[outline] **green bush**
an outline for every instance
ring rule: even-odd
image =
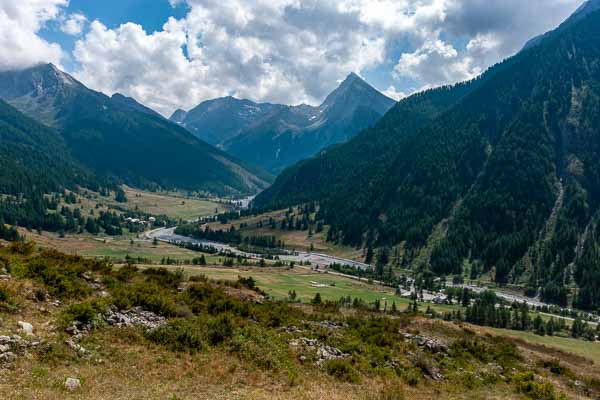
[[[133,307],[138,306],[144,309],[166,317],[170,317],[177,316],[179,308],[174,299],[174,294],[153,282],[141,282],[129,286],[116,288],[112,290],[113,300],[114,304],[120,309],[127,309]]]
[[[53,250],[47,250],[38,255],[26,260],[14,273],[19,277],[30,279],[45,285],[51,295],[65,299],[72,298],[82,298],[88,296],[91,292],[90,288],[83,277],[86,272],[95,272],[105,275],[109,275],[112,270],[112,265],[106,261],[102,260],[89,260],[81,257],[65,255]]]
[[[341,381],[356,384],[360,382],[360,378],[349,361],[342,359],[333,359],[325,362],[324,367],[326,372],[330,375]]]
[[[197,319],[180,319],[170,322],[166,325],[157,329],[146,332],[147,338],[155,343],[166,346],[174,351],[187,352],[195,352],[200,351],[204,348],[204,344],[199,322]]]
[[[243,359],[251,362],[260,368],[268,370],[279,371],[281,372],[286,371],[288,376],[295,375],[295,369],[287,342],[281,337],[277,335],[271,330],[265,329],[259,326],[247,326],[238,330],[231,341],[231,351]]]
[[[122,282],[127,282],[133,278],[138,272],[139,270],[136,266],[131,264],[128,264],[118,269],[115,274],[116,279],[117,279]]]
[[[174,272],[169,271],[165,268],[161,267],[162,268],[153,268],[145,269],[142,273],[146,278],[146,282],[152,282],[156,284],[165,288],[172,289],[177,289],[182,282],[184,277],[183,270],[178,270]]]
[[[515,384],[517,392],[521,393],[535,400],[567,400],[564,395],[556,393],[553,385],[548,382],[539,382],[535,380],[535,376],[533,372],[530,371],[517,374],[513,377],[513,383]]]
[[[568,368],[560,364],[560,360],[558,359],[549,360],[543,361],[543,367],[547,369],[551,372],[556,375],[560,375],[565,376],[571,379],[575,380],[576,378],[575,374]]]
[[[11,298],[12,297],[10,293],[9,294],[9,289],[5,286],[4,285],[0,285],[0,302],[8,302]]]
[[[15,295],[12,290],[8,287],[0,283],[0,311],[9,312],[13,312],[17,311],[17,306],[15,298]]]
[[[232,337],[234,332],[234,328],[232,319],[228,314],[223,314],[209,320],[207,324],[207,337],[211,344],[215,345],[219,344]]]
[[[98,323],[98,315],[106,311],[106,303],[97,301],[87,302],[72,304],[64,311],[61,317],[62,325],[67,326],[74,322],[78,322],[84,325],[90,323],[94,326]]]
[[[415,368],[411,368],[406,370],[402,371],[401,376],[406,383],[411,386],[415,386],[418,385],[419,381],[420,381],[422,376],[422,372],[419,370]]]

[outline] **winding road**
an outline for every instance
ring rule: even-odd
[[[213,247],[217,250],[253,259],[260,259],[264,257],[258,254],[243,252],[230,245],[206,240],[202,240],[175,234],[175,228],[160,228],[145,233],[145,237],[150,240],[157,240],[163,242],[175,244],[181,244],[188,243],[205,246],[209,246]],[[311,265],[315,265],[321,267],[326,267],[335,264],[349,265],[356,268],[365,270],[372,267],[370,265],[347,259],[340,258],[324,254],[298,251],[285,255],[278,255],[279,259],[283,261],[301,263],[310,262]]]

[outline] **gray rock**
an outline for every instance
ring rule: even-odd
[[[15,354],[11,352],[8,352],[0,354],[0,363],[8,364],[13,362],[15,361],[17,357],[16,354]]]
[[[340,350],[334,347],[326,345],[320,344],[317,339],[311,339],[303,337],[302,338],[290,340],[289,344],[294,347],[302,347],[308,350],[316,351],[317,360],[316,365],[320,365],[324,362],[335,359],[341,359],[350,357],[350,355],[344,353]],[[300,355],[300,360],[304,361],[308,358],[304,355]]]
[[[34,328],[33,325],[27,322],[21,321],[19,321],[18,324],[22,331],[29,336],[32,336]]]
[[[166,324],[167,320],[163,317],[149,311],[145,311],[138,307],[125,311],[120,311],[113,307],[103,316],[104,319],[108,325],[119,327],[140,326],[148,330],[154,330]]]
[[[439,340],[418,335],[414,335],[407,333],[403,333],[404,338],[413,342],[418,346],[428,350],[434,353],[448,353],[448,346],[444,343],[440,342]]]
[[[76,352],[77,352],[78,356],[84,358],[88,358],[91,356],[88,350],[86,349],[82,346],[71,339],[67,339],[65,342],[67,346]]]
[[[70,377],[68,378],[67,378],[64,385],[66,389],[70,391],[74,391],[80,388],[81,387],[81,383],[79,379]]]

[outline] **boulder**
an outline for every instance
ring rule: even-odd
[[[17,357],[16,354],[15,354],[11,352],[6,352],[1,354],[0,355],[0,363],[9,364],[15,361]]]
[[[70,377],[68,378],[67,378],[64,385],[67,390],[70,391],[74,391],[80,388],[81,387],[81,383],[79,379]]]
[[[33,329],[34,331],[33,325],[27,322],[21,321],[19,321],[18,324],[21,329],[25,334],[29,336],[33,336]]]

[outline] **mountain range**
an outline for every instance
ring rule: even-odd
[[[593,310],[600,306],[600,112],[600,11],[596,11],[597,1],[591,1],[578,11],[570,20],[511,58],[491,68],[479,78],[457,85],[430,90],[402,100],[378,123],[345,144],[325,151],[284,171],[270,188],[256,198],[254,207],[268,209],[315,201],[319,202],[319,218],[331,226],[328,235],[329,240],[356,246],[380,247],[393,250],[397,264],[420,271],[423,276],[461,274],[474,279],[486,273],[502,285],[510,283],[524,284],[531,295],[538,295],[545,301]]]
[[[59,133],[69,152],[83,166],[101,176],[110,176],[134,185],[209,191],[222,194],[254,193],[265,188],[271,176],[255,168],[248,167],[242,162],[196,138],[186,130],[132,99],[118,94],[110,97],[89,89],[72,77],[49,63],[23,70],[0,72],[0,98],[24,114]]]
[[[300,160],[313,156],[326,147],[336,144],[346,142],[362,130],[375,124],[395,103],[368,84],[353,72],[330,94],[320,106],[315,107],[307,105],[289,106],[240,100],[230,97],[206,101],[190,111],[177,110],[172,116],[171,120],[182,125],[198,137],[224,150],[235,157],[275,173]]]

